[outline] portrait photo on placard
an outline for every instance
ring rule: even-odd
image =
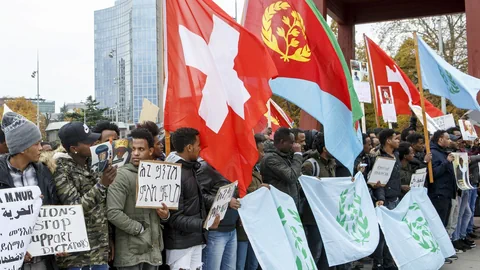
[[[90,148],[91,152],[91,170],[95,172],[102,172],[105,170],[112,159],[113,152],[112,147],[112,145],[109,141],[105,143],[93,146]]]
[[[392,87],[390,86],[378,86],[378,92],[380,99],[381,104],[394,104],[394,100],[392,92]]]
[[[130,162],[131,154],[131,141],[127,139],[120,139],[112,142],[113,153],[112,166],[117,167],[121,167]]]

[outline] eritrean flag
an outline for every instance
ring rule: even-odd
[[[336,38],[312,0],[248,0],[244,26],[258,36],[268,48],[277,68],[279,76],[270,83],[273,93],[286,99],[298,106],[323,124],[327,150],[346,167],[353,171],[354,161],[362,149],[362,143],[358,139],[353,123],[363,117],[359,102],[354,90],[353,83],[348,67]]]

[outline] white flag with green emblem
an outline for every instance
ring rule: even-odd
[[[392,255],[399,269],[413,269],[436,270],[443,266],[444,259],[454,255],[455,251],[452,245],[449,237],[443,225],[424,188],[412,188],[404,197],[398,206],[394,210],[389,210],[384,206],[377,208],[378,221],[385,236],[386,241]]]
[[[329,265],[333,266],[348,263],[371,255],[375,250],[379,241],[379,230],[373,205],[366,183],[362,174],[360,173],[355,176],[355,180],[353,183],[351,177],[325,178],[318,179],[314,177],[304,176],[300,176],[300,182],[313,213],[321,234],[325,249]]]
[[[265,270],[276,270],[280,269],[297,270],[317,270],[308,245],[301,220],[293,199],[288,195],[271,186],[270,190],[262,188],[248,195],[241,199],[241,206],[239,212],[242,223],[251,243],[261,267]]]

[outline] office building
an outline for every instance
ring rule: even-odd
[[[95,99],[100,103],[99,107],[112,109],[118,112],[118,122],[133,123],[138,122],[144,97],[158,106],[161,95],[163,72],[158,66],[158,43],[162,30],[157,27],[161,25],[157,20],[160,7],[162,1],[152,0],[117,0],[114,6],[106,9],[95,11],[94,15],[95,69]],[[160,74],[162,79],[158,80]]]

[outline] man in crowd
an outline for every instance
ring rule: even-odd
[[[161,253],[163,249],[163,236],[161,222],[166,222],[170,214],[166,205],[158,209],[136,208],[137,182],[138,168],[141,161],[152,160],[154,149],[154,141],[152,135],[145,129],[136,129],[131,132],[132,142],[132,154],[131,163],[124,166],[119,169],[115,180],[108,190],[107,203],[108,210],[107,211],[108,220],[116,227],[114,264],[118,269],[131,270],[156,270],[163,262]]]
[[[180,128],[174,132],[172,137],[174,146],[178,152],[173,152],[167,157],[166,161],[181,164],[181,189],[178,210],[171,212],[171,216],[164,230],[164,237],[167,260],[166,260],[171,270],[190,269],[201,269],[202,265],[202,248],[207,242],[207,232],[203,227],[207,215],[205,207],[205,203],[196,176],[196,172],[200,165],[197,161],[201,149],[200,144],[199,132],[192,128]],[[209,229],[216,229],[221,221],[218,215]]]
[[[454,171],[452,161],[453,163],[454,158],[453,154],[447,152],[447,148],[450,146],[451,142],[449,134],[445,130],[440,130],[435,132],[432,138],[431,145],[432,158],[433,176],[435,180],[433,183],[429,183],[428,190],[428,194],[434,206],[438,213],[441,220],[445,227],[447,226],[450,210],[452,204],[451,200],[456,198],[456,184]]]
[[[401,185],[400,176],[401,164],[398,155],[395,151],[399,148],[400,140],[399,136],[393,129],[385,129],[378,134],[381,146],[379,152],[379,157],[394,159],[396,161],[392,172],[388,182],[384,187],[377,185],[373,192],[376,199],[376,206],[384,206],[391,210],[393,210],[398,205],[401,194]],[[381,231],[379,244],[373,255],[374,261],[374,265],[373,269],[396,269],[392,256],[387,245],[386,246],[385,237]]]
[[[146,121],[139,125],[138,124],[138,128],[143,128],[148,130],[152,135],[154,139],[154,146],[153,159],[156,160],[165,160],[164,148],[164,144],[162,143],[162,139],[160,136],[160,128],[154,122],[150,121]]]
[[[304,131],[300,129],[295,128],[291,129],[291,131],[294,135],[295,139],[295,143],[296,143],[300,144],[302,148],[302,152],[305,151],[306,141],[306,136],[305,131]]]
[[[274,136],[274,149],[270,149],[266,150],[266,155],[261,163],[260,170],[264,182],[272,185],[281,191],[291,196],[294,200],[297,207],[299,207],[299,187],[298,178],[301,174],[302,161],[301,145],[295,142],[294,135],[289,129],[282,127],[277,130]],[[293,157],[291,157],[291,152],[294,151]]]
[[[425,148],[425,142],[424,138],[421,134],[415,133],[407,136],[406,140],[411,146],[414,151],[414,162],[418,164],[419,166],[422,165],[422,167],[426,167],[426,165],[431,159],[431,153],[427,156],[426,157]]]
[[[326,149],[325,144],[324,134],[320,132],[315,136],[314,145],[315,150],[310,152],[302,166],[302,174],[310,176],[321,177],[335,177],[335,173],[336,165],[335,160]],[[301,192],[302,210],[302,219],[309,247],[318,269],[328,269],[328,263],[325,250],[317,224],[309,204],[305,197],[305,193]]]
[[[114,123],[109,122],[111,121],[101,121],[96,124],[96,125],[92,130],[93,133],[101,134],[100,140],[99,138],[100,143],[108,142],[111,138],[112,141],[117,140],[118,140],[120,136],[120,132],[119,127]]]
[[[0,156],[0,189],[21,187],[34,186],[38,186],[41,190],[43,205],[54,205],[58,203],[55,186],[51,173],[47,167],[39,162],[41,147],[41,133],[37,126],[22,116],[13,112],[8,112],[4,114],[1,127],[2,131],[0,135],[4,135],[4,140],[9,146],[8,150],[9,154]],[[56,265],[54,256],[33,257],[27,252],[24,261],[23,270],[40,270],[55,269]]]
[[[108,264],[110,252],[109,243],[109,231],[107,217],[106,199],[108,186],[114,181],[117,172],[116,168],[109,166],[105,169],[102,175],[91,171],[88,160],[91,156],[90,147],[100,139],[100,134],[92,133],[87,126],[80,122],[71,122],[62,127],[58,134],[66,153],[58,153],[53,157],[56,161],[56,169],[54,175],[54,179],[56,186],[60,204],[65,205],[82,205],[84,214],[87,232],[91,250],[84,252],[73,253],[61,258],[57,258],[57,262],[60,268],[72,270],[87,269],[103,270],[108,268]]]
[[[5,139],[5,135],[4,133],[0,128],[0,155],[7,154],[9,152],[7,144]]]
[[[204,270],[235,270],[236,266],[237,248],[237,241],[236,226],[239,218],[238,209],[240,205],[239,201],[234,196],[231,200],[224,218],[220,223],[217,229],[213,229],[209,232],[206,246],[203,251],[202,258]],[[226,179],[216,170],[204,160],[200,157],[199,162],[201,166],[197,172],[197,179],[204,197],[207,212],[211,209],[217,193],[220,187],[230,184],[230,182]]]
[[[53,149],[50,143],[46,142],[41,142],[42,150],[44,152],[48,152],[53,151]]]

